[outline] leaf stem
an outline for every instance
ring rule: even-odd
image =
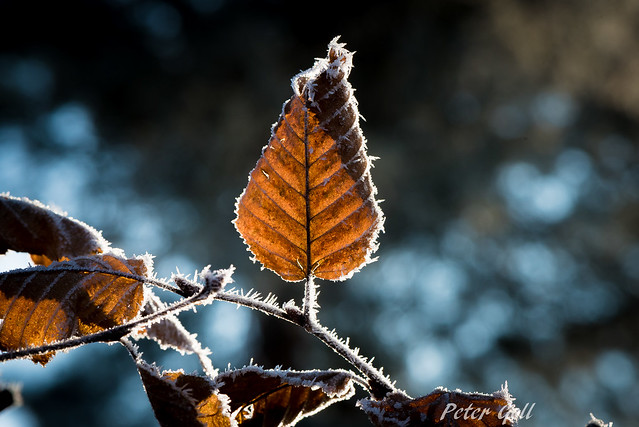
[[[308,275],[310,276],[306,279],[303,303],[303,311],[304,317],[308,320],[309,324],[317,323],[317,310],[318,306],[317,299],[318,294],[317,290],[318,286],[315,284],[313,275]]]

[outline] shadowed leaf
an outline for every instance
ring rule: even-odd
[[[203,349],[199,346],[194,334],[189,333],[180,322],[177,317],[173,315],[169,315],[156,322],[146,326],[142,332],[142,335],[154,340],[159,344],[162,349],[171,348],[178,351],[183,354],[192,354]],[[141,313],[142,316],[146,316],[162,310],[166,308],[166,304],[160,300],[157,296],[149,291],[145,304]]]
[[[147,326],[132,337],[135,338],[146,337],[156,341],[162,349],[171,348],[183,354],[188,354],[195,353],[199,358],[202,364],[209,373],[215,372],[208,356],[210,352],[208,348],[203,348],[201,344],[196,338],[196,334],[190,334],[175,315],[169,315],[162,318],[158,321]],[[166,304],[161,301],[151,290],[148,290],[145,304],[141,312],[141,316],[146,316],[162,310],[166,308]]]
[[[79,256],[98,254],[107,251],[109,244],[97,230],[82,222],[53,212],[47,207],[36,201],[32,201],[25,198],[15,198],[5,194],[0,194],[0,255],[10,249],[19,252],[26,252],[31,254],[34,262],[38,264],[47,265],[52,261],[73,258]]]
[[[491,395],[479,393],[466,393],[459,391],[451,391],[441,388],[436,389],[431,393],[425,396],[413,399],[407,398],[402,395],[389,395],[382,400],[363,399],[358,402],[358,406],[367,414],[373,425],[383,427],[410,426],[439,427],[455,426],[464,427],[479,427],[516,426],[520,412],[514,405],[512,396],[508,393],[507,384],[499,391],[495,392]]]
[[[141,360],[138,360],[138,370],[157,419],[161,426],[172,427],[176,426],[187,427],[199,427],[203,426],[218,427],[226,427],[231,426],[231,413],[228,404],[228,397],[218,393],[211,381],[205,377],[185,374],[180,371],[175,372],[169,371],[160,372],[154,367]]]
[[[344,280],[371,260],[370,256],[377,248],[376,240],[383,223],[383,215],[375,199],[376,191],[370,176],[371,162],[366,152],[366,144],[359,125],[359,115],[352,87],[347,80],[352,67],[352,53],[334,39],[330,44],[327,58],[318,60],[312,68],[295,76],[292,81],[294,96],[284,104],[281,116],[273,127],[270,141],[249,177],[247,186],[237,202],[235,225],[257,260],[287,281],[297,281],[313,276],[329,280]]]
[[[13,350],[39,346],[74,336],[82,336],[123,324],[132,319],[140,312],[144,298],[143,278],[150,274],[150,261],[144,258],[126,260],[110,254],[75,258],[64,262],[54,262],[48,267],[36,267],[0,273],[0,319],[4,319],[0,327],[0,349]],[[51,354],[32,357],[34,361],[44,364],[49,360]]]
[[[294,425],[303,418],[313,414],[338,401],[350,398],[354,393],[351,374],[346,371],[335,370],[325,371],[305,371],[301,372],[273,370],[264,370],[256,366],[251,366],[223,373],[216,378],[216,382],[221,383],[220,391],[230,397],[232,411],[239,414],[237,420],[242,426],[260,426],[265,427]],[[252,416],[247,419],[242,416],[248,409]]]

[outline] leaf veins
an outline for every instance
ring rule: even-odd
[[[109,254],[75,258],[64,262],[54,262],[48,267],[34,267],[0,274],[0,317],[3,321],[0,326],[0,349],[13,350],[39,346],[75,336],[85,335],[121,325],[134,318],[140,311],[144,299],[143,278],[150,274],[148,262],[143,258],[125,259]],[[50,359],[51,354],[33,357],[34,361],[44,364]]]
[[[352,87],[347,80],[352,67],[352,54],[336,38],[329,44],[328,57],[317,61],[313,67],[295,76],[292,81],[294,95],[284,104],[282,113],[277,123],[273,126],[270,141],[249,177],[248,185],[237,201],[235,225],[257,260],[287,281],[298,281],[313,276],[329,280],[344,280],[371,260],[371,255],[377,248],[376,239],[383,225],[383,215],[375,199],[376,191],[370,176],[371,162],[366,152],[366,144],[359,125],[359,115]]]

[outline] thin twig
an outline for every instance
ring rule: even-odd
[[[127,350],[135,362],[137,363],[140,354],[136,345],[130,341],[127,337],[122,337],[119,341]]]
[[[303,311],[294,306],[286,306],[282,308],[274,304],[269,304],[250,296],[241,295],[238,291],[220,291],[213,297],[219,300],[233,303],[254,309],[292,323],[305,329],[346,360],[368,379],[366,387],[375,398],[382,398],[390,391],[401,393],[382,372],[377,369],[362,356],[352,349],[333,332],[321,325],[316,319],[312,320],[304,315]]]

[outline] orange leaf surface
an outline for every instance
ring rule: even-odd
[[[161,426],[172,427],[176,426],[187,427],[231,427],[231,415],[227,397],[218,393],[211,381],[207,378],[195,375],[187,375],[180,371],[165,371],[161,373],[154,367],[139,359],[138,369],[146,392],[154,411],[156,418]]]
[[[383,427],[408,426],[443,427],[453,426],[464,427],[479,427],[516,426],[520,412],[513,404],[513,399],[505,386],[499,391],[495,392],[491,395],[480,393],[466,393],[459,391],[450,391],[440,387],[428,395],[413,399],[407,398],[402,395],[389,395],[382,400],[363,399],[357,403],[367,414],[373,425]]]
[[[273,127],[270,141],[249,177],[248,185],[237,201],[235,225],[257,260],[287,281],[298,281],[313,276],[329,280],[344,280],[371,260],[370,256],[377,248],[376,240],[383,223],[383,215],[375,199],[376,191],[370,176],[371,162],[366,152],[366,144],[359,125],[359,115],[352,87],[347,80],[352,67],[352,53],[334,39],[330,44],[327,58],[318,60],[312,68],[295,76],[291,84],[295,94],[284,104],[281,116]]]
[[[5,253],[9,249],[19,252],[27,252],[31,254],[33,261],[39,264],[47,265],[52,261],[66,259],[105,252],[108,248],[109,244],[97,230],[82,222],[66,216],[55,213],[47,207],[36,201],[32,201],[25,198],[15,198],[5,194],[0,194],[0,255]]]
[[[49,267],[35,267],[7,272],[0,274],[0,317],[3,321],[0,326],[0,349],[13,350],[39,346],[74,336],[81,336],[124,324],[135,317],[141,309],[144,298],[143,281],[137,280],[149,274],[149,264],[142,258],[126,260],[110,254],[78,257],[70,261],[52,263]],[[35,362],[46,363],[51,355],[33,358]]]
[[[302,372],[278,370],[265,370],[255,365],[223,373],[216,378],[216,382],[222,384],[219,391],[230,397],[232,412],[238,414],[236,419],[240,425],[265,427],[292,426],[305,417],[313,414],[338,401],[350,398],[355,392],[349,372],[339,370]],[[246,411],[253,415],[244,417]]]

